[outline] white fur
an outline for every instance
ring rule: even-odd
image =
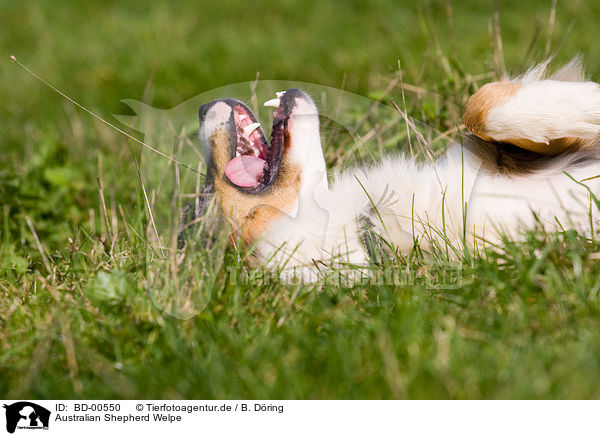
[[[590,202],[588,191],[570,179],[559,165],[526,177],[510,177],[493,174],[481,168],[478,161],[456,145],[438,163],[420,166],[405,158],[386,159],[378,166],[365,170],[355,170],[336,177],[331,187],[319,200],[301,204],[295,217],[284,217],[270,226],[257,248],[273,266],[300,267],[313,266],[313,260],[322,260],[327,263],[365,265],[368,259],[358,233],[357,218],[374,203],[382,219],[375,223],[377,232],[406,254],[412,247],[415,239],[426,249],[431,248],[434,241],[461,249],[464,243],[471,250],[499,244],[503,234],[517,239],[522,231],[534,227],[537,218],[546,231],[551,231],[572,228],[585,232],[590,232],[590,211],[598,222],[598,211]],[[598,165],[570,168],[570,174],[577,181],[600,174]],[[600,193],[600,178],[585,183],[593,192]],[[467,203],[465,216],[463,205]],[[278,252],[271,258],[275,248]]]
[[[528,139],[534,142],[547,144],[554,139],[569,137],[594,138],[600,135],[600,85],[593,82],[572,82],[552,80],[525,82],[515,95],[503,105],[493,107],[488,114],[486,125],[486,133],[498,141],[507,141],[519,138]]]
[[[375,167],[351,170],[334,176],[330,186],[326,183],[324,161],[320,142],[317,112],[312,102],[299,99],[297,107],[301,109],[291,123],[291,155],[302,167],[303,186],[294,213],[273,222],[256,246],[256,254],[269,266],[284,269],[286,275],[300,274],[305,280],[315,280],[322,265],[366,265],[370,260],[362,242],[358,222],[365,211],[376,210],[373,229],[401,252],[409,253],[416,241],[426,250],[438,244],[475,250],[500,243],[503,234],[518,239],[524,230],[540,225],[547,231],[570,229],[590,233],[590,220],[597,223],[600,217],[586,187],[571,180],[565,173],[580,181],[600,174],[598,161],[581,166],[577,162],[585,153],[565,155],[536,173],[523,176],[504,176],[485,169],[477,158],[458,145],[451,147],[444,157],[437,162],[421,165],[404,157],[387,158]],[[525,84],[514,98],[502,106],[492,110],[489,117],[497,139],[525,138],[540,142],[567,136],[597,138],[600,134],[600,87],[593,82],[539,80],[546,72],[543,64],[519,79]],[[573,62],[555,74],[558,79],[583,80],[579,62]],[[600,194],[600,178],[584,182],[593,193]]]
[[[306,98],[296,98],[294,109],[288,122],[291,140],[289,152],[289,159],[302,168],[302,184],[297,203],[293,209],[292,216],[295,216],[298,210],[298,205],[302,202],[310,202],[314,196],[318,196],[327,190],[327,173],[320,140],[318,111],[311,99],[307,95]]]

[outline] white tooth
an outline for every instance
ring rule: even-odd
[[[264,106],[269,107],[278,107],[280,103],[279,98],[275,98],[267,101],[264,104]]]
[[[281,92],[276,92],[276,96],[279,98],[281,98],[285,93],[285,91],[279,91]]]
[[[243,115],[239,115],[239,119],[242,120],[246,119],[247,117],[247,115],[241,114]]]
[[[260,123],[256,122],[258,123],[253,123],[248,125],[243,129],[246,136],[248,136],[255,130],[259,127],[260,127]]]

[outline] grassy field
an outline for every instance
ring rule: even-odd
[[[374,98],[402,102],[398,65],[400,61],[408,113],[433,130],[455,135],[464,103],[471,91],[506,72],[520,72],[533,62],[554,54],[558,64],[581,52],[591,78],[600,81],[600,46],[597,42],[600,3],[590,0],[561,1],[553,11],[551,1],[499,1],[451,1],[293,2],[163,2],[63,1],[0,1],[0,115],[0,398],[261,398],[268,399],[451,398],[600,398],[600,244],[571,232],[558,234],[530,233],[524,243],[508,242],[498,251],[449,263],[442,255],[389,261],[379,272],[398,274],[397,284],[358,284],[350,288],[329,283],[301,286],[272,280],[260,286],[248,286],[246,272],[226,270],[217,277],[206,308],[187,320],[160,311],[146,291],[146,246],[141,186],[134,162],[140,147],[62,99],[9,60],[11,54],[78,101],[112,121],[111,113],[132,114],[120,99],[139,99],[166,109],[216,87],[255,79],[303,81],[339,88]],[[324,152],[330,165],[343,164],[330,139]],[[234,265],[239,254],[228,248],[224,265]]]

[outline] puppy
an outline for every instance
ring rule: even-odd
[[[317,108],[309,95],[299,89],[289,89],[264,104],[274,107],[271,141],[267,141],[262,128],[249,108],[239,101],[230,99],[215,100],[200,107],[200,134],[207,170],[204,192],[214,192],[221,216],[233,227],[232,237],[253,247],[253,264],[260,264],[311,280],[318,278],[319,270],[331,266],[337,268],[368,265],[379,260],[382,254],[409,253],[417,244],[427,252],[448,245],[458,254],[464,249],[477,250],[498,244],[503,236],[520,238],[525,230],[540,226],[547,231],[571,229],[589,233],[599,216],[595,195],[600,191],[600,149],[600,84],[585,81],[579,61],[573,61],[549,78],[545,78],[546,63],[520,77],[486,84],[468,100],[464,114],[466,133],[461,144],[453,145],[439,161],[421,164],[402,156],[387,158],[372,167],[351,169],[328,178],[321,146]]]

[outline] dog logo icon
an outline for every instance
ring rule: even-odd
[[[50,416],[51,412],[43,407],[31,402],[22,401],[7,405],[2,405],[6,410],[6,428],[9,433],[14,433],[16,429],[48,429]]]

